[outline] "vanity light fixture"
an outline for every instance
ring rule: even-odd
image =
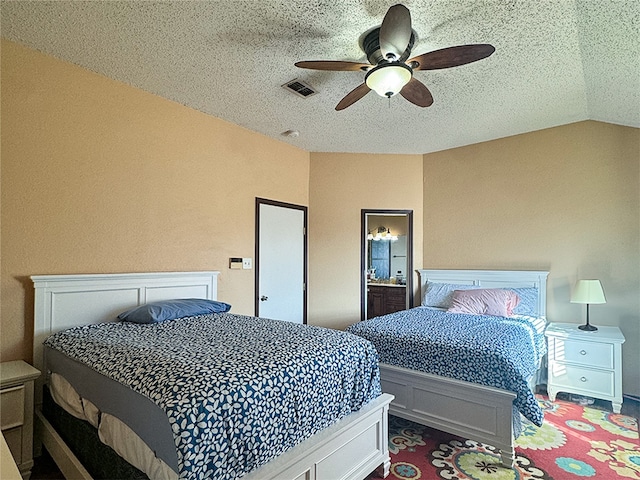
[[[389,229],[390,228],[387,228],[387,232],[385,235],[385,239],[392,241],[394,241],[398,239],[397,235],[392,235]]]
[[[392,235],[389,228],[383,226],[379,226],[376,230],[378,230],[374,236],[370,231],[367,236],[367,240],[372,240],[377,241],[382,240],[395,241],[398,239],[397,235]]]

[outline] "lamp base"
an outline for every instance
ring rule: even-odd
[[[595,326],[588,324],[584,324],[586,325],[580,325],[578,328],[585,331],[595,331],[599,330]]]

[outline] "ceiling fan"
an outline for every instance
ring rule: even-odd
[[[362,98],[372,89],[380,95],[389,98],[398,93],[410,102],[421,107],[429,107],[433,102],[432,94],[427,87],[413,76],[415,70],[431,70],[449,68],[474,62],[488,57],[496,50],[491,44],[476,44],[455,46],[433,51],[408,59],[415,42],[417,34],[412,30],[410,12],[404,5],[398,4],[389,8],[381,25],[366,32],[361,36],[360,45],[370,63],[362,63],[342,61],[301,61],[294,64],[298,67],[317,70],[340,71],[355,71],[360,70],[366,72],[365,81],[345,96],[336,106],[335,110],[343,110]]]

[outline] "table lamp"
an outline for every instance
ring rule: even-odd
[[[600,280],[594,279],[588,279],[586,280],[578,280],[574,288],[570,301],[572,303],[579,303],[587,305],[586,316],[586,324],[578,327],[579,329],[587,331],[596,331],[597,327],[589,324],[589,304],[604,304],[606,301]]]

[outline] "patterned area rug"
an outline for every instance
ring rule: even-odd
[[[500,480],[566,480],[583,478],[612,479],[640,479],[640,446],[637,420],[632,417],[616,414],[596,408],[559,400],[551,402],[544,396],[538,396],[538,400],[543,407],[545,414],[544,426],[540,428],[525,423],[523,433],[516,441],[516,460],[513,468],[501,467],[499,456],[493,447],[461,438],[391,416],[389,442],[392,466],[388,479],[415,480],[419,479]]]

